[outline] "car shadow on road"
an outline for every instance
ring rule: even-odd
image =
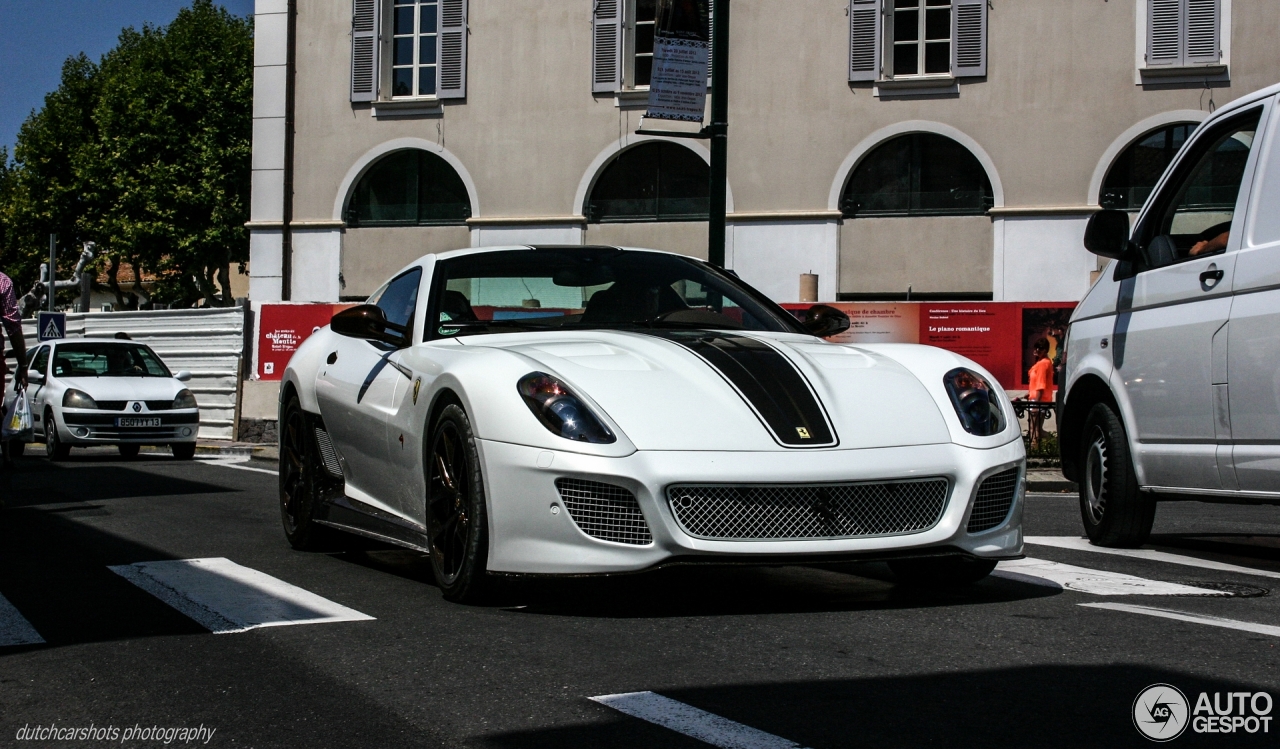
[[[1193,707],[1200,692],[1257,692],[1267,687],[1205,678],[1178,671],[1139,665],[1046,665],[915,675],[671,689],[628,683],[628,675],[619,675],[618,693],[652,688],[667,697],[807,747],[874,747],[979,746],[1001,749],[1151,746],[1135,727],[1132,716],[1137,696],[1151,684],[1170,684],[1181,690]],[[494,749],[580,746],[617,748],[706,746],[692,739],[584,700],[585,707],[596,714],[592,723],[488,736],[481,743]],[[1188,728],[1177,741],[1177,746],[1273,746],[1274,734],[1198,735]]]
[[[65,503],[81,503],[115,499],[233,492],[237,490],[223,486],[181,478],[176,476],[138,470],[118,457],[100,456],[87,456],[81,460],[54,463],[40,458],[24,458],[0,472],[0,497],[8,508]],[[55,479],[55,475],[65,471],[74,471],[75,482]],[[146,462],[171,462],[172,459],[157,458]],[[67,486],[74,486],[74,492],[68,491]]]
[[[1218,561],[1227,561],[1230,557],[1241,561],[1269,563],[1271,570],[1280,571],[1280,534],[1240,533],[1179,533],[1175,534],[1154,534],[1149,538],[1148,546],[1177,553],[1189,553]]]

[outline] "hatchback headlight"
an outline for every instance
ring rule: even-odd
[[[98,406],[94,399],[85,392],[75,389],[69,389],[64,392],[62,403],[63,408],[86,409],[97,409]]]
[[[198,407],[196,400],[192,392],[188,389],[181,389],[174,399],[172,409],[193,409]]]
[[[944,375],[944,384],[962,425],[966,432],[979,436],[990,436],[1000,433],[1006,426],[1005,418],[995,391],[985,378],[967,369],[957,368]]]
[[[570,440],[600,444],[608,444],[616,442],[616,437],[564,383],[549,374],[534,371],[518,381],[518,391],[526,404],[538,420],[553,433]]]

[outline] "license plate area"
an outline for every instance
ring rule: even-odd
[[[137,417],[119,417],[114,421],[117,428],[136,428],[157,427],[161,426],[161,419],[158,417],[145,418]]]

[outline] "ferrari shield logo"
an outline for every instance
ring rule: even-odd
[[[420,377],[415,380],[412,395],[412,402],[416,405],[418,398],[422,381]]]
[[[803,427],[797,427],[796,430],[798,434],[801,439],[810,439],[811,435],[807,429]]]

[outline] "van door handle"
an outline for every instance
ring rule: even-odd
[[[1199,277],[1202,287],[1205,291],[1213,289],[1224,277],[1224,270],[1217,269],[1215,265],[1210,265],[1208,269],[1202,272]]]

